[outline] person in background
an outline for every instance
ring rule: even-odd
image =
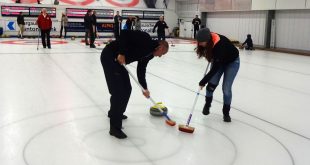
[[[159,19],[155,25],[153,29],[153,32],[154,34],[156,27],[157,29],[158,40],[165,40],[165,29],[168,29],[169,28],[164,20],[164,17],[162,16],[160,16]]]
[[[64,38],[66,38],[67,30],[68,22],[68,18],[65,13],[62,13],[61,22],[60,37],[61,39],[62,37],[62,33],[64,29]]]
[[[24,31],[24,25],[25,27],[24,17],[22,12],[21,11],[17,17],[17,23],[19,27],[19,30],[18,37],[22,39],[25,37],[23,37]]]
[[[135,21],[135,30],[141,31],[141,21],[139,16],[136,16]]]
[[[144,89],[142,92],[145,97],[149,98],[150,94],[148,90],[147,83],[145,78],[146,70],[149,61],[155,57],[160,57],[168,52],[169,44],[165,41],[157,41],[153,40],[148,33],[140,31],[122,30],[120,37],[118,40],[113,41],[104,48],[101,54],[101,62],[104,72],[107,85],[111,96],[110,99],[110,108],[108,114],[109,119],[110,117],[110,127],[109,134],[117,138],[122,139],[126,138],[127,136],[122,130],[122,120],[128,118],[123,114],[126,110],[127,106],[131,93],[132,89],[129,76],[127,70],[121,65],[129,64],[136,61],[138,62],[137,67],[137,74],[138,80],[141,85]]]
[[[88,9],[87,12],[84,17],[85,34],[85,43],[86,45],[90,45],[89,42],[88,38],[90,35],[90,34],[92,27],[92,21],[93,23],[92,16],[92,10],[90,9]]]
[[[133,16],[129,16],[126,21],[126,23],[123,29],[126,30],[133,30],[133,25],[134,17]]]
[[[254,50],[253,43],[251,36],[251,34],[249,34],[248,33],[247,38],[243,44],[242,44],[240,48],[242,49],[245,48],[247,50]]]
[[[52,22],[50,17],[47,13],[47,12],[46,8],[43,8],[40,15],[38,16],[37,23],[39,28],[41,32],[41,37],[43,48],[46,48],[46,46],[50,49],[51,49],[50,36],[50,32],[52,28]]]
[[[121,28],[122,18],[119,14],[119,11],[117,11],[115,16],[114,17],[114,36],[117,40],[119,38],[121,29],[120,26]]]
[[[192,23],[194,27],[194,38],[196,38],[196,33],[199,29],[200,24],[201,26],[201,21],[198,17],[198,15],[196,15],[196,16],[192,21]]]
[[[201,90],[207,83],[205,103],[202,114],[207,115],[210,113],[209,111],[213,97],[213,93],[218,85],[220,80],[222,76],[224,76],[222,84],[223,98],[223,110],[222,108],[224,122],[231,122],[230,111],[230,107],[232,99],[232,85],[238,72],[240,64],[239,56],[239,52],[237,48],[233,45],[229,39],[222,35],[212,32],[208,28],[204,28],[199,30],[196,37],[197,43],[196,52],[199,58],[204,57],[207,61],[211,63],[211,69],[203,78],[199,83]]]
[[[93,44],[95,41],[95,40],[99,35],[97,29],[97,21],[96,12],[97,11],[93,10],[93,14],[92,17],[93,21],[94,33],[94,39]]]

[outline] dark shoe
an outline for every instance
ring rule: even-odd
[[[96,46],[94,45],[90,45],[90,48],[96,48]]]
[[[51,49],[51,47],[48,47],[48,49]]]
[[[207,115],[211,112],[209,110],[211,106],[211,103],[213,99],[212,95],[211,97],[205,97],[205,105],[204,105],[202,113],[205,115]]]
[[[87,43],[86,42],[86,46],[89,46],[91,44]]]
[[[223,117],[224,122],[231,122],[231,119],[229,115],[227,115]]]
[[[223,118],[224,122],[231,122],[231,118],[229,114],[230,110],[230,105],[225,105],[224,103],[223,108]]]
[[[43,48],[46,48],[46,46],[43,46]]]
[[[128,118],[126,115],[122,115],[122,119],[125,120]]]
[[[209,115],[210,111],[209,112],[210,106],[206,104],[205,104],[203,108],[202,114],[203,113],[205,115]]]
[[[114,136],[119,139],[123,139],[127,138],[127,135],[120,129],[118,129],[111,127],[109,133],[111,136]]]

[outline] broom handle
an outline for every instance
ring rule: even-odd
[[[125,69],[126,69],[129,74],[134,80],[138,85],[143,92],[145,91],[145,90],[135,77],[125,64],[122,64]],[[159,109],[164,116],[169,120],[171,120],[169,116],[163,111],[161,107],[158,106]],[[156,103],[151,96],[149,96],[149,100],[155,105],[156,105]]]
[[[201,88],[199,87],[196,93],[196,96],[192,107],[191,112],[187,121],[187,124],[186,125],[188,126],[191,120],[192,116],[193,113],[198,99],[198,97],[200,94]],[[211,62],[209,62],[205,71],[203,75],[204,76],[205,76],[208,70],[210,63]]]

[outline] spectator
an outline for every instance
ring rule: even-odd
[[[65,13],[62,13],[61,22],[60,37],[61,39],[62,37],[62,33],[64,29],[64,38],[66,38],[67,30],[68,22],[68,18]]]
[[[122,21],[122,17],[119,15],[119,11],[117,11],[115,16],[114,17],[114,36],[117,40],[119,38],[121,29],[120,29]]]
[[[201,21],[198,17],[198,15],[196,15],[196,16],[192,21],[192,23],[194,27],[194,38],[196,38],[196,32],[199,31],[199,26],[201,25]]]
[[[18,38],[19,36],[22,40],[23,39],[24,29],[25,24],[24,19],[23,13],[21,12],[20,12],[17,18],[17,22],[20,30],[19,31]]]
[[[50,50],[51,48],[50,37],[50,33],[52,26],[52,22],[50,17],[47,13],[47,12],[46,8],[43,8],[40,15],[38,16],[37,23],[39,28],[41,32],[41,37],[43,48],[46,48],[46,45]]]

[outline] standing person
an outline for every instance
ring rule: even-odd
[[[137,31],[123,30],[118,40],[113,41],[104,48],[101,54],[101,61],[103,68],[108,88],[111,95],[110,102],[110,109],[108,115],[110,118],[110,135],[120,139],[126,138],[127,136],[122,130],[122,119],[126,119],[128,117],[123,114],[126,109],[131,93],[131,89],[130,79],[128,73],[122,64],[129,64],[136,61],[138,62],[137,69],[137,75],[139,82],[145,90],[142,92],[145,97],[149,98],[150,94],[148,90],[146,81],[145,77],[146,69],[149,61],[154,57],[160,57],[168,52],[169,44],[165,41],[153,41],[149,34],[145,32]]]
[[[62,13],[61,22],[60,37],[61,39],[62,37],[62,33],[64,28],[64,38],[66,38],[67,31],[68,19],[68,18],[65,13]]]
[[[119,15],[119,11],[117,11],[115,16],[114,17],[114,36],[117,40],[119,38],[120,34],[122,21],[122,17]]]
[[[92,27],[92,10],[90,9],[88,9],[87,12],[84,17],[85,34],[85,43],[86,45],[90,45],[88,39],[89,36],[90,38],[90,34]]]
[[[19,29],[18,37],[22,38],[21,39],[25,38],[23,37],[25,22],[24,21],[24,17],[22,12],[21,11],[17,17],[17,21],[20,31]]]
[[[224,104],[222,109],[224,122],[232,122],[229,114],[232,97],[232,93],[231,88],[240,66],[239,53],[238,49],[233,45],[229,39],[222,35],[216,33],[210,32],[209,28],[204,28],[199,30],[196,37],[197,45],[196,52],[199,58],[205,57],[208,62],[211,62],[211,68],[210,70],[199,83],[201,90],[207,83],[206,92],[206,96],[205,100],[206,102],[203,109],[203,114],[208,116],[211,104],[213,97],[213,93],[219,83],[220,80],[223,74],[224,76],[222,87]]]
[[[251,34],[249,34],[248,33],[247,38],[245,41],[241,46],[242,49],[245,45],[245,49],[248,50],[254,50],[253,43],[251,36]]]
[[[200,24],[201,26],[201,21],[198,17],[198,15],[196,15],[196,16],[192,21],[192,23],[194,27],[194,38],[196,38],[196,33],[199,29]]]
[[[46,48],[46,46],[50,49],[51,49],[50,36],[50,32],[52,28],[52,22],[50,17],[47,13],[47,12],[46,8],[43,8],[40,15],[38,17],[37,22],[39,29],[40,27],[41,33],[41,38],[43,47]],[[46,37],[46,41],[45,39]]]
[[[126,23],[124,29],[125,30],[133,30],[133,17],[131,16],[129,16],[126,21]]]
[[[153,32],[154,34],[156,27],[157,29],[158,40],[165,40],[165,31],[166,27],[167,29],[169,28],[164,20],[164,17],[162,16],[160,16],[159,19],[155,25],[153,29]]]
[[[136,16],[135,23],[135,30],[141,31],[141,21],[139,17],[140,16]]]
[[[96,37],[98,37],[97,25],[97,21],[96,12],[97,11],[93,10],[92,18],[93,22],[92,21],[94,31],[93,34],[94,35],[93,38],[93,44],[95,41]]]

